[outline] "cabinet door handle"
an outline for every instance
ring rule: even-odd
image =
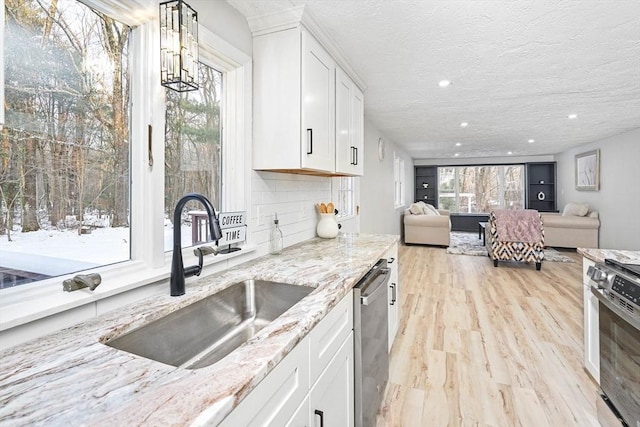
[[[350,148],[351,154],[351,160],[350,164],[352,165],[356,165],[356,156],[355,147],[351,146]]]
[[[392,292],[392,298],[390,304],[391,305],[395,305],[396,300],[397,296],[396,291],[396,284],[394,283],[392,283],[388,286],[391,288]]]
[[[354,165],[358,165],[358,148],[356,147],[354,147],[355,153],[355,161]]]
[[[315,409],[314,414],[320,416],[320,427],[324,427],[323,413],[324,412],[320,410],[316,410]]]
[[[153,149],[152,142],[152,125],[148,125],[148,165],[149,167],[153,167],[153,161],[154,163],[153,156],[153,152],[152,147]]]
[[[308,141],[308,150],[306,154],[310,155],[311,154],[313,153],[313,140],[312,129],[307,129]]]
[[[395,262],[395,258],[393,257],[392,257],[388,259],[388,264],[393,264]]]

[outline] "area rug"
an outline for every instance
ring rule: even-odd
[[[487,250],[483,245],[482,239],[479,239],[477,233],[460,232],[451,232],[450,239],[450,245],[447,249],[448,254],[480,256],[488,256]],[[574,261],[570,258],[551,248],[545,248],[545,254],[544,261],[563,262],[573,263]]]

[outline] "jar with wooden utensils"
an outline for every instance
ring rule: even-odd
[[[328,204],[321,203],[316,205],[316,208],[320,217],[316,230],[318,236],[322,238],[334,238],[338,235],[339,228],[335,213],[336,212],[333,203],[329,202]]]

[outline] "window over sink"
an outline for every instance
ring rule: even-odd
[[[130,259],[130,111],[130,69],[128,60],[132,31],[129,26],[73,0],[44,1],[7,0],[5,4],[4,55],[5,77],[5,116],[3,142],[0,146],[0,207],[0,288],[10,287]]]
[[[173,211],[178,200],[186,193],[193,192],[205,195],[215,208],[220,209],[222,184],[221,179],[221,112],[222,82],[223,74],[207,64],[201,63],[199,69],[200,88],[196,91],[184,92],[166,91],[164,200],[165,222],[165,232],[164,247],[166,251],[171,251],[173,244],[172,230],[176,225],[169,222],[173,220]],[[195,212],[201,212],[203,207],[195,201],[189,201],[183,210],[182,234],[182,247],[192,246],[191,228]]]
[[[5,0],[6,21],[2,33],[4,49],[0,65],[6,69],[3,103],[7,106],[3,123],[5,137],[0,147],[0,219],[6,227],[0,231],[0,287],[2,306],[19,300],[18,289],[36,289],[39,296],[62,291],[62,276],[81,271],[99,271],[103,276],[102,286],[129,286],[121,277],[134,272],[142,283],[147,276],[155,278],[170,265],[165,242],[171,240],[174,199],[191,191],[205,193],[219,210],[244,210],[248,204],[248,169],[245,165],[245,143],[250,114],[245,98],[251,86],[250,58],[200,25],[201,91],[183,98],[159,86],[159,34],[156,2],[130,0],[125,8],[112,1],[89,0],[90,8],[75,0]],[[34,260],[45,257],[55,258],[56,271],[42,270]],[[10,254],[21,263],[5,266]],[[186,249],[183,256],[194,257]],[[172,142],[165,145],[165,135]]]

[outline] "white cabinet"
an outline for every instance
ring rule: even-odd
[[[351,292],[310,331],[310,332],[240,403],[219,425],[225,427],[248,426],[281,426],[300,427],[320,424],[321,416],[325,426],[353,426],[354,419],[353,322],[353,293]]]
[[[336,92],[335,96],[336,108],[336,173],[351,175],[363,175],[364,150],[364,98],[362,92],[343,70],[339,66],[336,70]]]
[[[330,426],[352,427],[354,423],[354,387],[353,332],[351,331],[327,366],[311,389],[308,395],[285,426],[289,427]]]
[[[300,405],[292,417],[285,425],[285,427],[307,427],[312,425],[312,420],[311,415],[309,398],[307,396]]]
[[[589,279],[587,272],[589,266],[594,266],[595,262],[583,257],[583,294],[584,325],[583,329],[584,337],[584,364],[585,368],[598,384],[600,383],[599,326],[599,303],[597,297],[592,294],[590,290]]]
[[[330,173],[335,172],[335,62],[325,50],[306,30],[296,28],[254,36],[253,67],[254,88],[253,139],[253,154],[254,170],[303,170]]]
[[[310,407],[310,412],[313,418],[311,425],[351,427],[354,425],[354,371],[353,334],[352,330],[334,357],[311,390],[309,395]]]
[[[388,295],[388,333],[389,337],[388,344],[388,350],[390,352],[398,330],[400,317],[400,305],[399,296],[400,288],[398,268],[399,268],[398,253],[398,247],[395,243],[385,254],[390,271],[390,275]]]
[[[329,363],[349,334],[353,329],[353,292],[350,292],[309,334],[310,346],[310,384],[313,385],[322,372]]]

